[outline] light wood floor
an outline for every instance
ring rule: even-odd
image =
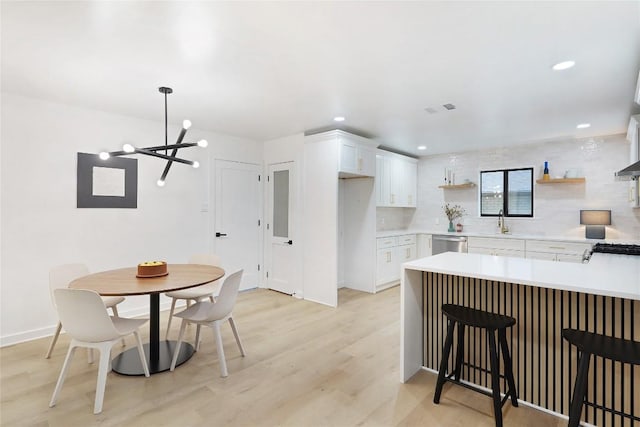
[[[108,376],[103,413],[93,416],[97,365],[88,365],[85,351],[77,352],[56,407],[50,409],[48,405],[68,344],[68,337],[62,335],[50,360],[43,359],[49,340],[43,339],[0,349],[0,425],[5,426],[153,426],[157,425],[196,426],[209,425],[228,426],[494,426],[490,399],[460,387],[446,384],[440,406],[432,403],[435,375],[425,372],[418,373],[408,384],[399,383],[399,286],[374,295],[348,290],[340,290],[338,310],[264,290],[249,291],[240,295],[234,314],[247,354],[244,359],[240,356],[229,327],[223,329],[225,347],[230,375],[224,379],[220,377],[213,338],[207,329],[200,352],[174,372],[167,372],[147,378],[122,376],[112,373]],[[527,407],[512,408],[508,402],[505,406],[505,426],[563,426],[565,421]],[[172,331],[175,340],[179,324],[177,320]],[[133,338],[127,338],[128,347],[133,344]],[[166,312],[161,323],[166,326]],[[192,341],[195,329],[189,335]]]

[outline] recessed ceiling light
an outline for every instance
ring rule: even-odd
[[[335,116],[333,120],[337,122],[341,122],[345,121],[345,117],[339,116],[336,117]]]
[[[590,123],[581,123],[576,126],[577,129],[585,129],[590,127],[591,126]]]
[[[426,146],[422,145],[420,146],[418,146],[417,149],[420,150],[426,150],[427,148]]]
[[[553,65],[552,69],[558,71],[569,69],[575,65],[575,61],[569,60],[568,61],[564,61]]]

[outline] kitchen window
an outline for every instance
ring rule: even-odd
[[[533,217],[533,168],[523,168],[519,169],[509,169],[486,171],[481,171],[480,176],[480,210],[481,216],[499,216],[501,209],[505,217]]]

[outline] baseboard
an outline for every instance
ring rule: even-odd
[[[400,281],[394,281],[379,285],[376,286],[375,292],[379,292],[396,286],[400,285]]]

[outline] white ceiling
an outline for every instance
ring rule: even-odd
[[[417,155],[502,146],[550,139],[622,133],[626,130],[640,65],[640,1],[609,2],[235,2],[2,2],[2,91],[25,95],[153,120],[163,120],[163,99],[156,87],[165,85],[175,89],[169,100],[169,120],[176,124],[189,117],[196,128],[264,140],[334,125],[333,116],[347,117],[343,125],[375,138],[380,144]],[[564,72],[551,71],[553,63],[572,58],[577,66]],[[591,128],[577,131],[576,124],[589,121]],[[441,105],[454,103],[458,109],[448,112]],[[437,114],[425,112],[426,107],[436,108]],[[417,145],[427,145],[427,151],[417,151]]]

